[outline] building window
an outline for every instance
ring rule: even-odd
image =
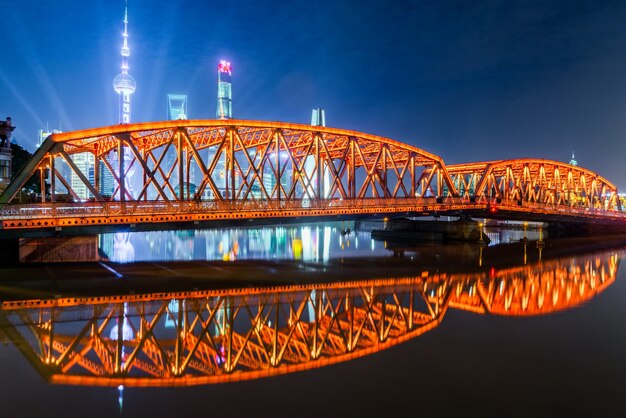
[[[11,173],[11,169],[10,160],[0,160],[0,179],[10,179]]]

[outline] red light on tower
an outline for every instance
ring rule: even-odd
[[[231,72],[231,63],[227,61],[223,60],[220,60],[219,64],[218,62],[218,71],[222,73],[226,73],[230,74]]]

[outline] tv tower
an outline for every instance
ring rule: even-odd
[[[231,63],[221,59],[218,65],[218,89],[217,106],[216,117],[219,119],[232,119],[232,103],[231,80]]]
[[[130,55],[130,50],[128,46],[128,34],[127,27],[128,23],[127,12],[127,3],[126,1],[124,20],[123,45],[121,49],[122,62],[121,67],[121,73],[115,76],[113,83],[114,89],[119,96],[119,118],[118,123],[130,123],[131,119],[131,109],[130,96],[136,91],[136,84],[135,80],[128,72],[129,68],[128,63],[128,58]]]

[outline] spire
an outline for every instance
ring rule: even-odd
[[[573,150],[571,159],[569,163],[569,164],[573,166],[577,166],[578,164],[577,160],[575,159],[575,155]]]
[[[130,96],[136,91],[136,83],[133,77],[127,72],[129,71],[128,58],[130,55],[130,49],[128,45],[128,5],[126,0],[124,16],[124,23],[123,42],[120,53],[122,58],[121,73],[116,76],[113,81],[113,85],[114,89],[119,96],[119,118],[118,123],[130,123],[131,119],[131,107]]]
[[[123,37],[123,45],[121,49],[122,63],[121,69],[123,73],[128,73],[128,58],[130,55],[130,50],[128,46],[128,6],[126,1],[124,17],[124,31],[122,35]]]

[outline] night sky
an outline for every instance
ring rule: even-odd
[[[217,61],[223,57],[233,63],[233,113],[236,118],[309,123],[312,107],[325,107],[327,125],[377,134],[406,142],[442,156],[447,163],[522,157],[535,157],[569,161],[573,150],[580,164],[601,174],[626,190],[623,168],[626,150],[626,1],[368,1],[253,1],[129,0],[130,72],[137,82],[132,119],[136,122],[166,119],[166,93],[189,94],[189,119],[215,118]],[[37,2],[0,0],[3,19],[0,43],[3,53],[0,69],[0,117],[12,116],[17,142],[33,151],[39,128],[81,129],[117,123],[117,98],[111,80],[120,71],[124,0],[44,0]]]

